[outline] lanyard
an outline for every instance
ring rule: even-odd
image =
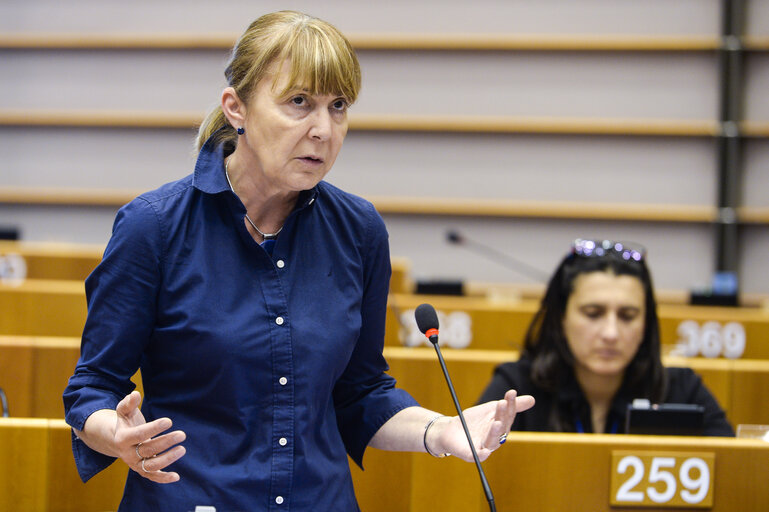
[[[579,433],[585,433],[585,430],[583,424],[579,418],[576,418],[575,423],[576,431]],[[616,434],[618,431],[618,421],[615,419],[611,424],[608,434]]]

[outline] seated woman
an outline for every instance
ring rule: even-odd
[[[697,404],[704,406],[704,435],[733,437],[734,433],[717,401],[690,368],[666,368],[662,366],[657,311],[650,273],[645,262],[645,251],[640,247],[614,242],[577,239],[550,280],[540,307],[527,331],[524,347],[519,361],[505,363],[496,368],[493,378],[481,397],[480,402],[499,399],[511,388],[535,397],[537,406],[526,415],[518,416],[512,430],[537,431],[612,433],[624,432],[627,407],[635,398],[646,398],[653,404],[671,403]]]

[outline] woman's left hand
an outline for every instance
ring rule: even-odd
[[[482,404],[464,410],[463,413],[477,453],[481,462],[490,456],[493,451],[500,447],[510,430],[517,413],[530,409],[534,404],[534,397],[527,395],[518,397],[515,390],[508,390],[503,399]],[[458,416],[439,419],[430,429],[429,436],[427,442],[431,450],[435,453],[448,453],[461,459],[470,462],[474,461],[468,441],[460,420]]]

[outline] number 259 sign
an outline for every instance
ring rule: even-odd
[[[715,453],[673,452],[638,452],[617,450],[612,452],[612,468],[610,492],[611,506],[706,508],[712,507],[715,458]]]

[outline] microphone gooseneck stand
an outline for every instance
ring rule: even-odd
[[[437,355],[453,401],[470,447],[473,457],[481,482],[482,487],[490,508],[490,512],[496,512],[496,508],[493,495],[475,448],[452,382],[438,343],[438,321],[437,314],[432,306],[428,304],[422,304],[414,311],[419,329],[430,341],[433,345]]]
[[[446,235],[446,239],[449,243],[465,247],[487,259],[492,260],[522,276],[524,276],[539,282],[547,282],[549,278],[549,274],[512,256],[506,254],[495,248],[470,239],[455,230],[449,230]]]

